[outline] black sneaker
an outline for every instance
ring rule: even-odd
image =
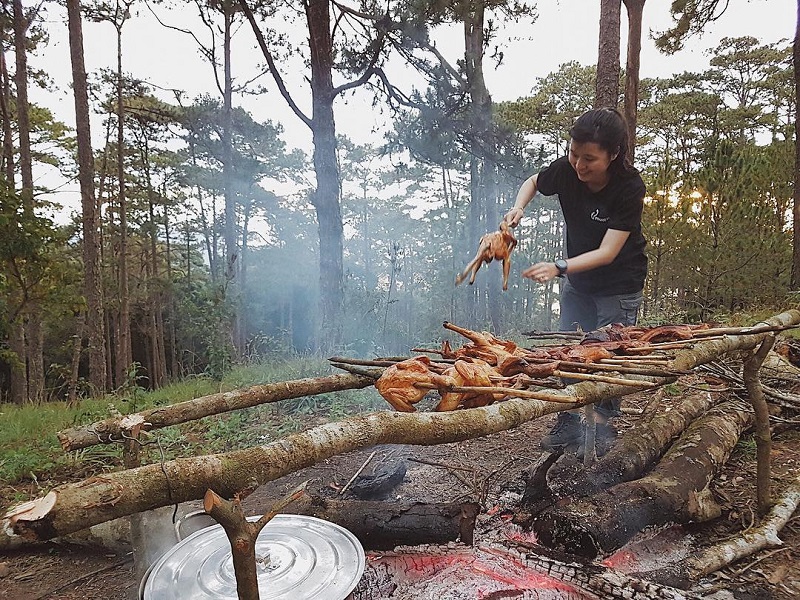
[[[596,456],[600,457],[606,454],[613,445],[618,433],[615,427],[608,423],[596,424],[595,442]],[[576,452],[577,456],[582,459],[584,454],[584,449],[585,437],[582,436]]]
[[[551,451],[560,450],[567,446],[577,444],[581,442],[583,438],[583,428],[579,415],[567,412],[558,412],[556,423],[548,434],[541,439],[540,445],[544,450]]]

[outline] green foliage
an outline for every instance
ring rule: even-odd
[[[120,468],[123,459],[120,444],[99,445],[67,453],[62,451],[56,435],[58,431],[74,426],[89,424],[115,415],[133,412],[133,403],[115,395],[103,399],[83,400],[79,407],[69,407],[63,402],[51,402],[38,405],[22,405],[0,404],[0,480],[10,484],[28,481],[49,481],[61,478],[73,479]],[[385,403],[373,388],[361,390],[348,390],[253,407],[149,432],[142,439],[142,459],[145,463],[216,452],[223,452],[265,443],[329,420],[341,419],[351,415],[385,408]],[[327,362],[319,359],[297,359],[252,364],[231,370],[220,383],[201,377],[191,377],[153,392],[137,391],[139,411],[166,405],[224,391],[265,383],[320,376],[331,372]]]

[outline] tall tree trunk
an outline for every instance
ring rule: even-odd
[[[16,359],[11,363],[9,396],[12,403],[17,404],[23,404],[27,397],[27,370],[25,362],[25,330],[22,318],[19,318],[10,324],[9,330],[9,350],[15,355]]]
[[[616,107],[619,99],[620,53],[620,36],[621,0],[601,0],[601,7],[599,29],[599,43],[596,86],[595,108],[608,107]]]
[[[311,199],[316,211],[319,230],[321,331],[319,342],[323,349],[335,348],[340,343],[342,335],[341,318],[343,307],[343,228],[340,203],[340,190],[339,171],[336,153],[336,136],[333,106],[334,94],[332,78],[333,56],[329,0],[309,0],[305,6],[308,28],[310,35],[312,105],[313,109],[311,121],[313,145],[313,162],[318,183]]]
[[[100,266],[100,243],[99,218],[94,185],[94,162],[91,141],[89,107],[83,45],[80,0],[67,0],[70,51],[71,59],[76,120],[79,178],[81,194],[84,274],[84,291],[90,317],[84,326],[88,328],[89,379],[94,392],[104,392],[106,387],[105,321]]]
[[[34,209],[32,162],[28,97],[27,44],[27,31],[29,24],[25,16],[21,0],[13,0],[14,24],[14,43],[16,59],[16,71],[15,76],[17,108],[17,122],[19,142],[19,158],[22,188],[20,194],[24,212],[29,215],[33,215]],[[37,301],[29,301],[28,306],[24,311],[28,318],[25,327],[25,353],[22,358],[27,362],[27,395],[29,400],[37,402],[43,399],[45,378],[43,359],[43,346],[42,311]]]
[[[118,259],[119,263],[119,309],[118,338],[116,362],[116,385],[120,387],[124,383],[133,360],[132,359],[129,288],[128,273],[127,238],[127,208],[124,165],[124,114],[122,56],[122,28],[125,18],[118,13],[115,23],[117,33],[117,165],[120,243]]]
[[[223,42],[224,60],[223,126],[222,147],[223,177],[223,191],[225,202],[225,226],[224,235],[225,241],[226,271],[225,276],[229,285],[233,284],[236,279],[236,273],[238,269],[238,250],[236,240],[236,200],[233,187],[232,140],[232,83],[231,60],[231,31],[233,16],[233,8],[231,0],[224,0],[224,38]]]
[[[163,208],[164,216],[165,241],[167,284],[166,315],[169,334],[169,350],[168,354],[169,358],[166,365],[166,371],[167,375],[174,378],[177,374],[178,357],[177,350],[175,318],[175,300],[173,275],[171,265],[172,259],[171,235],[168,203],[166,202],[167,194],[166,183],[164,183],[162,195],[165,200]]]
[[[796,31],[793,46],[793,63],[795,90],[795,162],[793,208],[793,255],[790,287],[794,290],[800,290],[800,110],[797,109],[800,98],[800,0],[797,1],[797,16]]]
[[[628,18],[628,35],[624,105],[624,114],[627,122],[630,157],[632,161],[635,152],[638,96],[640,77],[640,64],[641,42],[643,10],[646,0],[623,0],[626,7]]]
[[[76,333],[73,337],[73,342],[71,362],[70,375],[68,382],[67,402],[67,406],[72,407],[76,407],[78,403],[77,388],[79,377],[80,360],[82,352],[82,342],[86,320],[86,312],[82,310],[77,316],[76,325]]]
[[[3,137],[3,171],[6,181],[10,188],[14,189],[15,181],[14,146],[13,142],[12,119],[10,108],[11,96],[10,83],[5,55],[5,52],[0,52],[0,82],[2,85],[2,91],[0,91],[0,111],[2,111],[3,127],[2,125]]]
[[[2,91],[0,95],[0,106],[2,110],[3,126],[3,170],[7,184],[11,189],[15,189],[15,171],[12,117],[10,107],[11,98],[10,83],[4,52],[0,52],[0,75],[2,79]],[[19,318],[9,324],[9,350],[15,354],[17,359],[11,363],[10,370],[9,398],[12,403],[19,404],[24,403],[27,393],[27,377],[25,365],[25,348],[23,319]]]
[[[151,274],[147,285],[151,315],[151,338],[152,350],[151,385],[154,390],[163,387],[165,380],[166,360],[164,346],[164,335],[162,313],[162,293],[159,278],[158,241],[157,237],[158,231],[155,214],[155,206],[157,198],[152,182],[152,168],[150,163],[149,144],[146,134],[142,142],[142,160],[147,191],[148,215],[150,224],[149,239],[150,268]]]
[[[472,10],[464,16],[465,54],[466,76],[470,92],[473,129],[476,140],[475,146],[479,163],[471,173],[478,178],[476,184],[471,186],[474,195],[471,200],[485,217],[484,222],[486,230],[491,230],[497,220],[496,186],[495,179],[495,151],[492,133],[492,103],[491,96],[487,88],[483,70],[484,47],[486,32],[484,27],[485,21],[485,5],[482,0],[472,5]],[[495,332],[500,329],[502,317],[500,311],[500,280],[496,270],[487,270],[486,284],[488,312]]]

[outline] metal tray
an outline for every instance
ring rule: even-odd
[[[256,551],[260,599],[265,600],[343,600],[359,582],[365,567],[365,554],[359,541],[352,533],[338,525],[309,515],[276,515],[262,530],[256,542]],[[230,544],[222,527],[215,525],[194,532],[165,553],[150,569],[142,593],[142,600],[234,600],[238,598]],[[248,521],[257,521],[259,516],[252,516]]]

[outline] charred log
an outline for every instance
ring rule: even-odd
[[[476,517],[479,513],[480,505],[470,502],[458,503],[389,502],[333,499],[312,496],[309,503],[298,504],[284,512],[317,517],[337,524],[351,531],[367,550],[389,550],[399,545],[414,546],[424,544],[445,544],[459,540],[468,545],[472,543]]]
[[[752,412],[744,402],[732,401],[713,408],[704,416],[692,423],[685,433],[670,449],[650,474],[643,478],[617,485],[591,496],[553,507],[543,512],[534,520],[533,528],[545,545],[589,557],[616,550],[647,526],[665,524],[669,522],[685,523],[713,518],[719,515],[719,509],[713,502],[707,489],[707,485],[726,461],[742,433],[753,421]]]
[[[639,478],[658,461],[672,443],[694,420],[714,406],[719,399],[708,392],[686,396],[678,405],[671,407],[670,411],[659,410],[632,428],[617,440],[612,449],[587,469],[571,455],[565,455],[547,472],[547,486],[555,498],[588,496],[617,484]]]

